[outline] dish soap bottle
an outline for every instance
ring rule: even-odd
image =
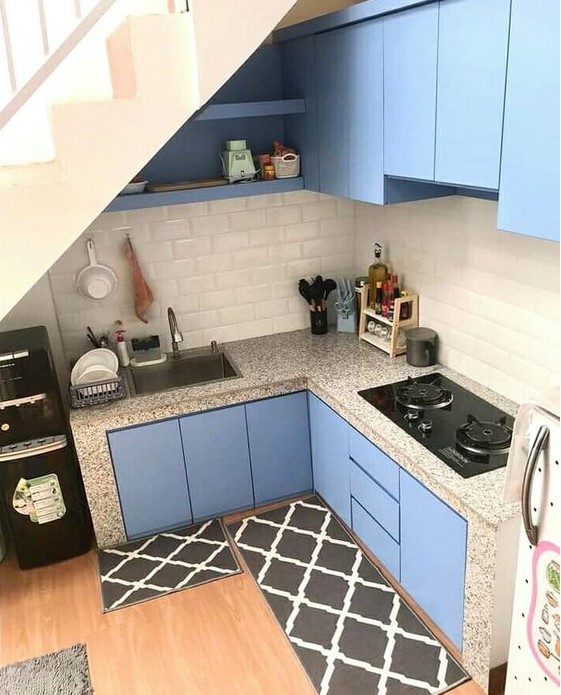
[[[388,270],[386,264],[383,263],[381,259],[382,251],[382,246],[377,243],[374,246],[374,261],[370,266],[368,271],[370,291],[370,307],[374,309],[375,301],[375,290],[378,282],[384,283],[385,282]]]
[[[117,327],[115,331],[116,341],[116,350],[120,365],[123,367],[127,367],[130,363],[130,360],[124,335],[125,331],[123,325],[121,321],[116,322]]]

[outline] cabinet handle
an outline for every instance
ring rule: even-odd
[[[539,429],[530,449],[525,466],[522,488],[522,497],[521,501],[523,522],[525,531],[528,539],[531,545],[537,545],[538,539],[538,526],[533,524],[530,507],[530,499],[534,473],[539,456],[545,447],[548,440],[549,430],[546,426],[542,425]]]

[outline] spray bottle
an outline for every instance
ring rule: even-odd
[[[130,363],[129,355],[124,335],[125,332],[122,321],[118,320],[116,323],[115,335],[116,339],[116,351],[119,361],[120,365],[123,367],[127,367]]]

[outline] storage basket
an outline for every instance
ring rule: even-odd
[[[300,155],[289,153],[286,154],[281,156],[272,156],[271,158],[274,168],[276,178],[280,179],[283,178],[299,177],[300,167]]]
[[[89,406],[102,404],[125,397],[127,393],[123,377],[118,375],[116,379],[95,382],[79,385],[70,385],[69,389],[70,403],[72,408],[80,408]]]

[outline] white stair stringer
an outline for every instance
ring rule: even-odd
[[[51,121],[57,157],[55,162],[7,167],[8,172],[0,173],[0,237],[3,243],[0,258],[0,318],[4,316],[101,212],[122,188],[201,105],[196,73],[192,18],[189,14],[130,16],[109,42],[110,54],[112,41],[128,40],[129,60],[116,67],[113,82],[116,93],[131,84],[131,69],[134,74],[135,95],[103,101],[52,104]],[[121,43],[118,53],[125,56],[128,47]],[[11,173],[11,183],[5,183]],[[55,179],[57,169],[61,175]]]

